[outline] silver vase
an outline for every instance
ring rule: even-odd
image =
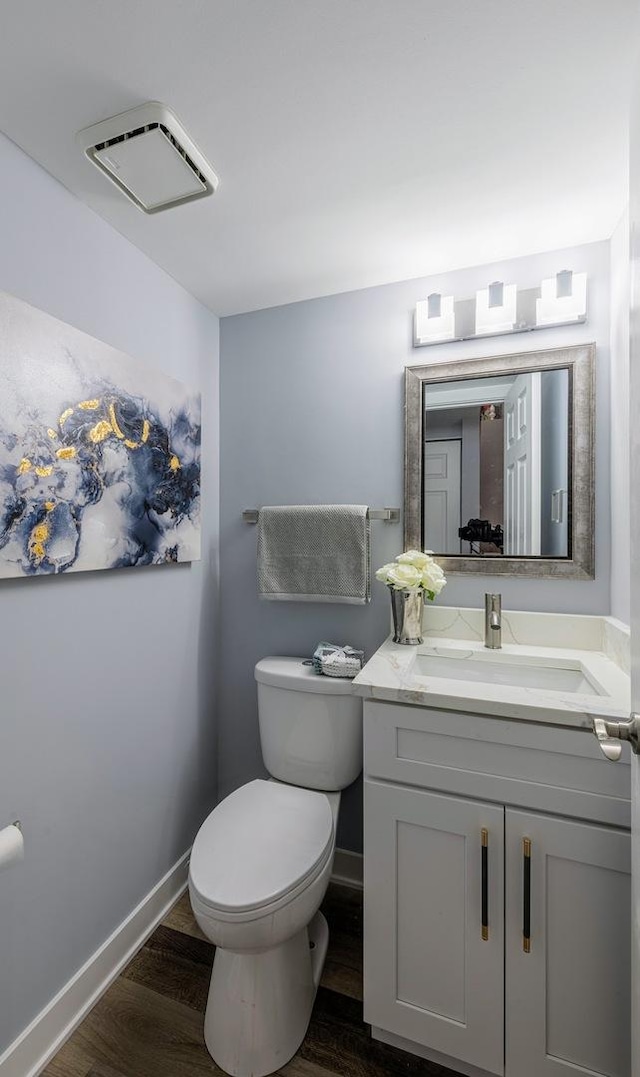
[[[424,593],[422,589],[397,590],[388,584],[390,590],[394,630],[393,643],[416,646],[422,643],[422,623],[424,604]]]

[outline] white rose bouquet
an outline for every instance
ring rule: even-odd
[[[396,590],[420,590],[424,593],[424,597],[432,601],[443,589],[447,582],[442,570],[435,560],[431,551],[409,550],[397,556],[393,562],[384,565],[374,573],[377,579]]]

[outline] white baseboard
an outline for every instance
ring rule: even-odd
[[[335,853],[331,881],[337,883],[359,889],[363,889],[363,858],[361,854],[338,848]]]
[[[51,1001],[0,1057],[0,1077],[36,1077],[48,1063],[166,915],[184,891],[187,885],[189,850],[180,859],[67,983]]]
[[[0,1077],[37,1077],[167,914],[186,888],[189,856],[189,850],[180,859],[67,983],[0,1057]],[[363,855],[337,848],[334,859],[332,882],[361,889],[363,885]]]

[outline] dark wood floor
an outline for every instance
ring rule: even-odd
[[[214,949],[198,929],[185,894],[45,1070],[43,1077],[213,1077],[222,1073],[207,1052],[203,1039],[203,1021]],[[362,894],[349,888],[331,885],[322,908],[330,928],[329,950],[308,1033],[297,1055],[279,1073],[292,1077],[457,1077],[447,1070],[373,1040],[362,1018]]]

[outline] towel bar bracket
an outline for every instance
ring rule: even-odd
[[[379,520],[383,520],[384,522],[396,524],[400,522],[400,508],[383,508],[381,509],[369,509],[369,515],[370,519]],[[245,523],[253,524],[257,524],[259,516],[259,509],[247,509],[242,512],[242,518]]]

